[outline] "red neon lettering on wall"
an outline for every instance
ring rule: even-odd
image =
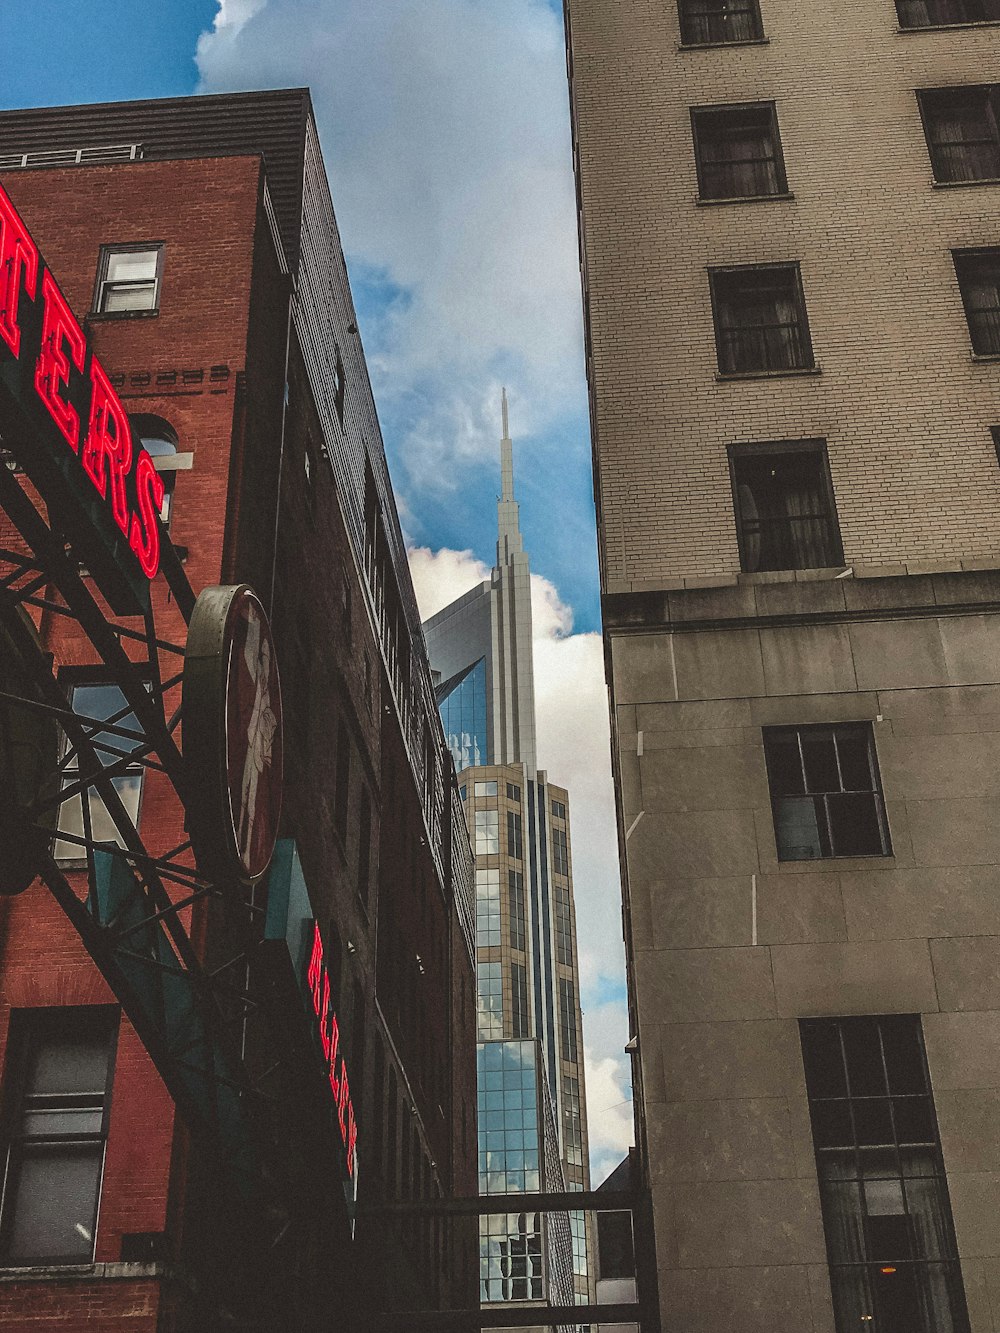
[[[35,388],[58,428],[75,453],[79,450],[79,417],[76,409],[63,398],[61,392],[69,383],[71,366],[82,372],[86,350],[85,337],[69,306],[47,268],[42,274],[42,291],[44,307],[41,343],[35,371]]]
[[[144,574],[150,579],[154,578],[159,568],[160,556],[160,531],[157,519],[162,507],[164,494],[164,483],[160,474],[156,471],[151,458],[145,450],[140,450],[136,464],[135,484],[139,513],[131,518],[130,546],[137,557]]]
[[[129,514],[126,493],[126,479],[131,468],[132,456],[131,433],[126,413],[103,368],[95,358],[91,365],[92,394],[88,428],[81,456],[83,466],[101,496],[106,497],[109,480],[112,512],[117,525],[127,536]]]
[[[348,1175],[353,1178],[355,1169],[357,1134],[357,1126],[353,1106],[350,1104],[349,1111],[347,1149],[347,1167]]]
[[[306,976],[307,984],[311,993],[314,1010],[318,1015],[320,1011],[320,988],[323,971],[323,959],[324,955],[321,935],[318,923],[314,927],[313,943]]]
[[[338,1118],[342,1139],[346,1146],[348,1139],[347,1116],[347,1109],[350,1104],[350,1094],[348,1077],[346,1068],[342,1062],[340,1085],[338,1100]]]
[[[320,1041],[328,1067],[327,1075],[337,1112],[340,1131],[345,1150],[347,1175],[353,1179],[356,1163],[357,1129],[345,1062],[340,1053],[340,1037],[338,1019],[332,1008],[329,975],[324,963],[324,955],[319,926],[314,924],[313,942],[306,974],[306,983],[310,993],[313,1010],[319,1024]]]
[[[0,335],[16,358],[19,354],[21,333],[18,321],[19,298],[22,282],[29,298],[34,299],[36,294],[39,254],[34,242],[4,189],[0,185]]]

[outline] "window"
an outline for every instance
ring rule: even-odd
[[[134,825],[138,824],[144,770],[142,764],[131,758],[142,743],[139,724],[120,688],[112,683],[78,683],[69,691],[72,711],[93,724],[86,727],[103,765],[111,774],[112,783]],[[123,846],[123,842],[104,800],[94,788],[90,787],[66,800],[59,810],[58,830],[60,834]],[[53,850],[54,858],[64,861],[82,860],[86,855],[84,847],[66,837],[57,837]],[[70,754],[68,745],[64,769],[65,786],[73,786],[87,770],[86,762],[81,766],[78,754]],[[107,722],[107,729],[99,729],[99,722]]]
[[[732,448],[730,452],[741,569],[747,572],[835,567],[844,562],[824,442],[815,441]]]
[[[755,198],[788,193],[775,108],[773,102],[749,105],[693,109],[691,113],[700,198],[705,199]]]
[[[507,852],[509,856],[519,859],[523,858],[522,819],[520,813],[512,810],[507,810]]]
[[[527,975],[525,966],[513,961],[511,967],[512,1004],[511,1017],[511,1036],[516,1039],[527,1038],[529,1034],[528,1021],[528,1000]]]
[[[557,800],[553,799],[551,805],[552,816],[557,819],[566,820],[566,807],[564,803]]]
[[[476,781],[474,785],[474,794],[477,798],[486,797],[496,797],[498,793],[497,781]]]
[[[156,311],[159,303],[159,292],[162,270],[163,245],[105,246],[101,248],[94,312],[101,314],[127,314]]]
[[[569,888],[556,884],[554,888],[556,951],[557,961],[568,966],[572,966],[573,959],[572,909]]]
[[[564,977],[559,977],[559,1004],[560,1050],[563,1059],[575,1063],[578,1057],[576,1022],[576,998],[574,981]]]
[[[553,867],[556,873],[568,876],[569,868],[567,835],[565,829],[553,828],[552,833]]]
[[[598,1271],[600,1280],[621,1280],[635,1277],[635,1262],[631,1212],[602,1212],[596,1215],[597,1227]]]
[[[991,435],[999,464],[1000,464],[1000,426],[994,426],[990,428]]]
[[[949,183],[1000,179],[1000,135],[997,112],[1000,105],[1000,85],[944,88],[924,91],[917,93],[935,180]]]
[[[563,1111],[564,1143],[567,1161],[572,1165],[583,1166],[583,1136],[579,1079],[571,1075],[563,1075],[562,1081],[563,1095]]]
[[[873,1327],[880,1333],[967,1333],[968,1322],[949,1199],[919,1018],[912,1016],[801,1020],[800,1031],[838,1333]]]
[[[503,1038],[503,993],[501,964],[497,962],[478,962],[477,967],[477,1038],[481,1041]]]
[[[972,341],[974,353],[978,355],[1000,355],[1000,249],[972,251],[956,251],[953,256]]]
[[[764,744],[779,861],[848,856],[883,856],[891,853],[870,722],[828,725],[764,728]]]
[[[498,869],[476,869],[477,947],[500,946],[501,940],[500,873]]]
[[[347,725],[342,717],[338,723],[334,802],[334,826],[342,844],[346,844],[349,814],[350,774],[351,766],[351,744]]]
[[[520,803],[521,799],[521,790],[519,786],[511,783],[506,783],[506,794],[508,800]]]
[[[813,368],[814,361],[798,266],[794,264],[709,271],[715,320],[719,371],[725,374],[761,373]]]
[[[680,0],[680,19],[682,43],[686,45],[718,44],[761,40],[764,34],[757,0]]]
[[[358,848],[357,894],[367,914],[370,888],[372,813],[371,798],[366,787],[362,785],[360,801]]]
[[[900,27],[906,29],[946,26],[1000,21],[1000,0],[895,0]]]
[[[475,855],[496,855],[499,851],[499,813],[496,809],[475,811]]]
[[[514,869],[508,869],[508,889],[510,936],[510,947],[523,951],[526,947],[526,926],[524,885],[522,872]]]
[[[146,414],[135,414],[129,418],[133,431],[142,446],[152,458],[156,470],[161,476],[164,486],[164,493],[160,511],[161,520],[169,532],[172,510],[172,498],[175,487],[177,471],[190,466],[191,455],[178,454],[178,437],[172,427],[160,417]]]
[[[340,348],[337,344],[335,351],[334,396],[334,403],[339,423],[343,426],[346,390],[346,374]]]
[[[24,1010],[12,1014],[10,1080],[6,1091],[6,1150],[2,1213],[0,1217],[0,1254],[7,1265],[90,1263],[93,1257],[108,1124],[113,1057],[118,1027],[118,1010],[103,1007]]]

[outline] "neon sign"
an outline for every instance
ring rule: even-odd
[[[76,540],[92,575],[117,614],[136,613],[148,600],[148,583],[159,571],[161,530],[158,518],[165,489],[148,453],[133,440],[128,416],[106,372],[10,198],[0,184],[0,400],[3,443],[36,486],[61,526]]]
[[[357,1128],[346,1066],[341,1052],[338,1020],[331,1004],[329,972],[325,964],[322,940],[318,924],[314,924],[312,945],[306,977],[314,1014],[318,1021],[320,1042],[327,1067],[329,1083],[337,1110],[338,1123],[345,1154],[347,1175],[353,1183],[356,1169]]]

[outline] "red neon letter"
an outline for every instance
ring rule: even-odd
[[[68,385],[71,365],[82,371],[85,357],[85,337],[49,270],[43,270],[42,280],[44,309],[41,345],[35,371],[35,387],[58,428],[75,453],[79,450],[79,417],[76,409],[61,396],[60,390]]]
[[[355,1173],[357,1133],[357,1128],[353,1105],[352,1103],[349,1107],[347,1150],[347,1170],[349,1177],[353,1179]]]
[[[342,1065],[338,1103],[338,1118],[342,1140],[346,1148],[348,1141],[347,1112],[351,1104],[349,1085],[346,1066]]]
[[[322,989],[322,1001],[319,1019],[321,1044],[325,1058],[329,1062],[331,1058],[332,1040],[330,1029],[330,989],[328,972],[324,969]],[[335,1016],[332,1023],[336,1026]]]
[[[126,481],[132,462],[131,433],[126,413],[101,364],[95,357],[91,364],[92,395],[88,428],[81,456],[83,466],[100,494],[106,497],[108,476],[111,484],[111,502],[114,519],[124,534],[128,535],[128,507],[126,493]]]
[[[139,516],[132,515],[130,546],[137,557],[144,574],[150,579],[154,578],[159,568],[160,550],[160,532],[158,518],[163,503],[164,483],[146,450],[140,450],[135,471],[135,483]]]
[[[313,1007],[317,1017],[320,1012],[320,983],[322,975],[323,951],[322,941],[319,927],[317,922],[314,926],[314,935],[310,959],[307,970],[307,982],[312,998]]]
[[[0,185],[0,335],[16,358],[20,353],[20,328],[18,322],[18,311],[22,274],[27,295],[34,300],[36,291],[39,256],[34,242],[4,189]]]

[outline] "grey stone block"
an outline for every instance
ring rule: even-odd
[[[659,1031],[666,1097],[671,1100],[700,1100],[713,1098],[789,1096],[805,1099],[805,1086],[797,1022],[789,1020],[698,1022],[661,1025]]]
[[[816,1182],[794,1180],[741,1182],[704,1182],[674,1185],[671,1189],[677,1200],[677,1250],[679,1267],[700,1268],[718,1265],[752,1267],[783,1263],[817,1263],[825,1261],[825,1245]]]
[[[1000,1088],[940,1089],[936,1091],[935,1102],[945,1166],[947,1173],[1000,1172]]]
[[[936,977],[939,1007],[943,1011],[980,1011],[1000,1008],[1000,938],[992,936],[932,940],[930,944],[932,959]]]
[[[787,1264],[756,1268],[706,1268],[695,1270],[673,1270],[660,1274],[665,1308],[662,1312],[664,1333],[723,1333],[727,1330],[740,1333],[815,1333],[813,1326],[802,1321],[810,1306],[808,1269],[804,1266]]]
[[[772,946],[771,953],[778,1015],[793,1017],[849,1014],[927,1012],[938,1008],[928,943],[919,939],[887,942]]]
[[[751,876],[714,879],[657,880],[651,884],[653,935],[656,948],[667,949],[749,945],[751,941],[752,917]]]
[[[951,1174],[948,1183],[959,1253],[963,1257],[995,1257],[1000,1254],[1000,1208],[996,1205],[1000,1195],[1000,1173],[990,1172]]]
[[[859,690],[882,690],[944,685],[949,683],[949,672],[936,618],[853,623],[849,629]]]
[[[758,943],[762,945],[843,941],[847,939],[846,924],[838,874],[823,874],[815,875],[760,875],[757,882],[757,901]]]
[[[976,866],[968,867],[903,868],[891,867],[875,871],[842,870],[840,880],[848,934],[850,940],[875,940],[928,937],[1000,934],[1000,866]]]
[[[766,694],[773,696],[834,693],[857,690],[857,685],[848,627],[843,625],[803,626],[762,630],[760,635]]]
[[[914,800],[906,802],[914,859],[917,864],[927,866],[993,865],[1000,862],[1000,821],[997,817],[996,797],[967,797],[960,799]]]
[[[798,1174],[786,1099],[781,1097],[726,1100],[673,1102],[651,1107],[647,1119],[650,1169],[655,1182],[672,1185],[681,1182],[773,1179],[793,1178]]]
[[[749,948],[665,950],[644,953],[635,959],[640,1012],[655,1012],[666,1022],[765,1018],[776,1016],[768,950]]]
[[[873,692],[860,693],[853,691],[845,693],[825,693],[756,698],[749,701],[751,721],[755,726],[798,725],[843,721],[872,721],[879,713],[879,696]]]
[[[650,807],[630,838],[628,848],[630,874],[643,873],[653,878],[660,877],[666,867],[679,878],[724,877],[735,874],[749,874],[758,869],[756,832],[753,813],[749,810],[695,811],[662,814]]]
[[[936,1093],[944,1089],[979,1089],[1000,1087],[1000,1014],[996,1010],[976,1013],[924,1013],[923,1028],[932,1083]]]
[[[752,807],[769,801],[763,746],[724,746],[681,747],[644,752],[640,762],[643,802],[646,809],[667,812],[720,810]]]

